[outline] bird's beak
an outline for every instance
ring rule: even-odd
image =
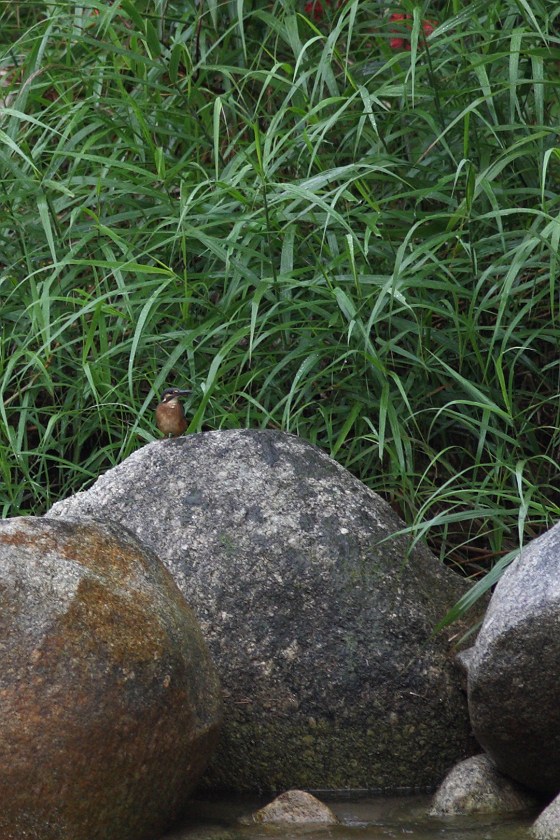
[[[178,395],[182,396],[185,395],[192,393],[192,390],[190,389],[178,389]]]

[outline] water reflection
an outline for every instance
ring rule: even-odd
[[[243,798],[193,802],[191,813],[181,827],[166,835],[162,840],[386,840],[390,838],[417,840],[530,840],[529,828],[538,814],[509,815],[502,817],[488,815],[472,817],[428,817],[427,812],[431,799],[430,795],[392,797],[361,797],[357,799],[337,799],[321,797],[335,813],[342,823],[338,826],[318,827],[302,827],[259,825],[244,826],[237,823],[238,818],[253,812],[271,799],[261,800]]]

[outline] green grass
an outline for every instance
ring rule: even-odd
[[[321,21],[305,15],[303,0],[236,2],[19,2],[2,5],[0,16],[0,212],[0,511],[3,516],[43,512],[154,437],[153,409],[157,394],[168,384],[196,387],[189,406],[190,432],[231,427],[282,428],[319,445],[387,499],[445,561],[477,579],[559,518],[559,332],[560,150],[558,142],[560,59],[560,3],[517,0],[384,4],[376,0],[350,0],[339,8],[327,7]],[[401,27],[387,16],[396,9],[411,16]],[[390,48],[394,36],[404,37],[412,50]],[[428,19],[438,23],[426,40],[421,22]]]

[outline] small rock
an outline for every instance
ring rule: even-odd
[[[538,840],[560,840],[560,796],[557,796],[548,807],[544,809],[531,828],[531,835]]]
[[[273,801],[244,820],[245,823],[299,824],[335,824],[339,822],[337,818],[331,809],[311,794],[300,790],[290,790],[276,797]]]
[[[485,813],[507,813],[535,808],[539,802],[535,796],[501,774],[490,759],[484,753],[467,759],[459,763],[449,772],[436,793],[429,813],[434,816]]]

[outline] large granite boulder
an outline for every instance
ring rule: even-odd
[[[469,701],[471,718],[477,738],[502,772],[532,789],[547,794],[557,794],[560,789],[560,524],[531,542],[505,572],[496,588],[468,664]]]
[[[0,521],[0,837],[4,840],[152,840],[177,817],[205,767],[216,741],[222,713],[218,680],[196,620],[171,577],[155,555],[124,529],[114,525],[26,517]]]
[[[52,507],[52,515],[95,516],[124,523],[157,550],[198,615],[222,680],[226,701],[224,733],[206,779],[213,789],[255,790],[425,787],[437,783],[449,767],[468,753],[471,746],[466,700],[446,636],[432,634],[436,623],[467,587],[420,543],[411,549],[410,537],[397,534],[404,525],[383,500],[317,448],[293,436],[276,431],[233,431],[203,433],[149,444],[101,477],[92,488]]]

